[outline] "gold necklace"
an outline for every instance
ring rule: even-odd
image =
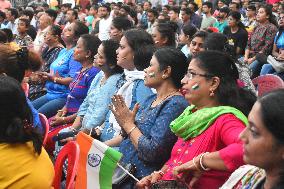
[[[180,90],[176,90],[170,93],[166,96],[164,98],[163,97],[161,101],[160,99],[159,103],[156,102],[157,100],[157,98],[153,101],[152,106],[155,102],[158,103],[154,106],[156,106],[160,104],[168,98]]]

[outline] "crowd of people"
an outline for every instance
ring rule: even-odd
[[[208,188],[239,189],[255,188],[273,189],[284,188],[283,178],[284,164],[284,120],[282,116],[284,112],[284,89],[278,89],[257,98],[257,90],[251,80],[261,75],[273,74],[284,80],[284,1],[266,2],[251,2],[247,0],[183,1],[105,2],[90,2],[87,6],[81,7],[66,3],[52,7],[40,0],[35,0],[26,7],[12,8],[8,1],[4,0],[0,5],[0,102],[2,109],[0,113],[0,159],[1,163],[0,188],[51,188],[54,177],[53,165],[51,159],[55,160],[66,143],[76,140],[77,132],[83,132],[122,153],[121,165],[132,164],[135,168],[132,173],[139,181],[129,178],[122,181],[117,187],[121,189],[140,188],[185,188],[204,189]],[[50,127],[45,144],[43,144],[44,127],[40,121],[39,112],[47,117]]]

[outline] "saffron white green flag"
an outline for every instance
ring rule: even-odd
[[[112,176],[116,167],[118,162],[122,156],[122,154],[101,142],[89,136],[82,132],[80,132],[77,136],[76,140],[80,147],[80,152],[78,172],[77,173],[75,189],[112,189]]]

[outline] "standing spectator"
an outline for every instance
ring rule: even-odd
[[[85,17],[85,22],[86,26],[89,28],[89,33],[93,32],[92,31],[92,24],[96,16],[97,12],[97,7],[95,6],[93,6],[89,8],[88,12],[88,16]]]
[[[214,27],[218,28],[219,32],[222,33],[223,33],[224,29],[228,24],[227,18],[230,11],[228,7],[224,7],[220,9],[217,17],[217,21],[213,24],[213,28]]]
[[[27,33],[30,23],[28,19],[20,18],[18,22],[18,26],[17,31],[18,29],[18,35],[16,35],[15,40],[16,43],[21,47],[31,47],[31,46],[33,42],[32,38],[27,34]]]
[[[156,10],[150,9],[148,12],[147,19],[148,17],[148,25],[146,31],[150,34],[154,33],[153,32],[154,25],[156,20],[158,17],[158,12]]]
[[[212,8],[213,6],[211,2],[204,2],[202,5],[202,11],[204,14],[201,24],[201,25],[200,29],[203,30],[207,29],[208,27],[212,27],[215,22],[216,22],[216,19],[212,16],[211,11],[212,13]]]
[[[109,35],[111,23],[112,21],[112,17],[110,15],[111,10],[109,6],[107,5],[101,5],[100,10],[100,15],[101,19],[99,23],[99,31],[98,36],[101,41],[106,40],[107,40],[111,37]]]
[[[229,25],[225,28],[223,33],[227,36],[229,45],[233,46],[234,48],[234,57],[238,57],[244,54],[245,48],[247,44],[248,36],[248,34],[244,26],[240,20],[241,18],[241,14],[238,12],[231,12],[229,15]]]
[[[48,26],[52,24],[52,20],[47,14],[43,14],[39,19],[38,32],[33,44],[34,46],[34,50],[37,52],[41,53],[42,48],[44,44],[44,36],[46,33],[48,29]]]
[[[4,9],[8,9],[12,7],[12,6],[9,0],[0,0],[0,10],[3,11]]]

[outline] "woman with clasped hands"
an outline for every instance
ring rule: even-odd
[[[137,184],[138,188],[147,188],[154,184],[162,188],[168,187],[174,180],[183,182],[188,188],[201,189],[209,188],[214,189],[219,188],[226,180],[232,172],[240,166],[244,164],[242,157],[243,153],[242,144],[238,137],[247,124],[247,115],[251,108],[255,100],[255,96],[253,96],[247,91],[237,86],[238,73],[237,69],[231,58],[221,52],[213,51],[205,51],[198,54],[192,59],[189,65],[187,73],[182,80],[184,96],[192,105],[187,108],[177,119],[172,122],[170,126],[173,133],[179,137],[173,148],[169,159],[160,170],[156,171],[144,178]]]

